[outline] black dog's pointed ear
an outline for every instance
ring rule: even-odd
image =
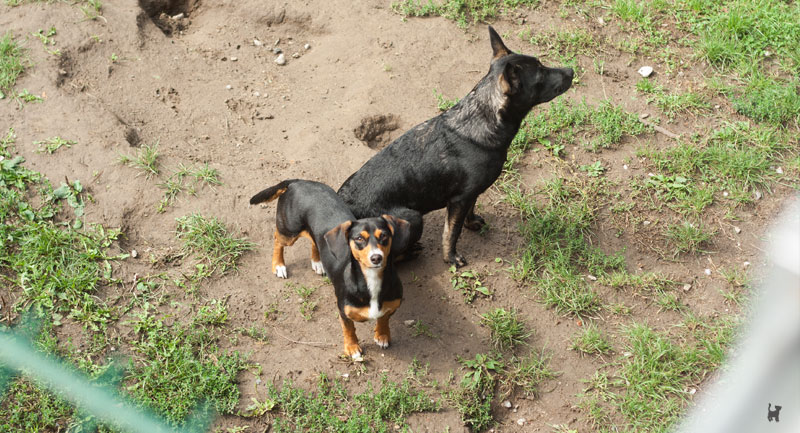
[[[520,79],[518,71],[518,66],[510,62],[505,65],[503,72],[498,76],[498,86],[503,94],[508,95],[512,95],[517,92],[520,86]]]
[[[504,44],[501,38],[498,33],[494,30],[492,26],[488,26],[490,37],[491,46],[493,50],[493,56],[492,61],[494,61],[505,56],[512,54],[513,52],[508,49]]]
[[[410,223],[404,219],[398,218],[388,214],[385,214],[381,216],[388,224],[392,233],[392,237],[391,254],[399,254],[407,249],[410,238],[411,231],[410,230]]]
[[[353,221],[345,221],[345,222],[327,232],[324,236],[324,238],[329,250],[336,259],[340,260],[350,254],[350,249],[348,241],[349,233]]]

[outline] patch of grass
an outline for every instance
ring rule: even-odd
[[[792,122],[796,127],[800,121],[800,80],[796,77],[790,80],[784,80],[766,77],[758,72],[748,76],[746,85],[740,90],[727,90],[736,111],[756,121],[769,123],[775,125],[784,125]]]
[[[602,179],[594,180],[595,183],[582,184],[557,178],[542,187],[543,200],[527,195],[516,189],[505,185],[506,200],[522,212],[523,218],[521,229],[526,245],[519,260],[512,268],[512,276],[530,282],[546,305],[555,308],[558,312],[584,316],[589,316],[600,310],[601,304],[598,296],[583,278],[584,269],[588,269],[598,277],[625,267],[621,256],[611,256],[589,247],[588,238],[591,225],[594,221],[602,186]]]
[[[498,308],[481,316],[481,324],[490,329],[490,339],[494,348],[503,351],[512,349],[516,346],[523,344],[532,333],[526,329],[516,310],[506,310],[502,308]]]
[[[204,305],[199,308],[195,317],[195,323],[202,325],[212,325],[216,326],[225,325],[228,320],[228,312],[226,302],[219,300],[213,299],[206,305]]]
[[[519,32],[518,36],[523,39],[534,45],[544,47],[547,53],[557,56],[562,63],[564,63],[580,55],[589,55],[594,53],[599,47],[599,43],[589,31],[579,28],[569,30],[534,33],[531,28],[527,28]]]
[[[478,273],[474,271],[467,270],[459,272],[455,266],[451,266],[449,269],[451,276],[450,280],[453,289],[461,292],[466,303],[472,303],[480,294],[484,297],[491,297],[492,293],[490,289],[485,286],[481,281],[482,276]]]
[[[274,432],[319,431],[344,433],[376,431],[385,432],[392,431],[395,424],[407,430],[406,418],[411,414],[439,410],[439,403],[422,391],[415,390],[407,380],[397,383],[390,381],[383,375],[379,387],[368,385],[365,391],[351,396],[340,380],[332,380],[320,373],[316,393],[307,392],[297,387],[291,382],[284,382],[280,388],[273,384],[268,384],[268,400],[275,418],[272,428]]]
[[[560,373],[554,371],[549,367],[550,356],[543,351],[539,352],[532,352],[528,355],[523,357],[513,357],[508,363],[499,379],[501,388],[504,396],[510,395],[513,390],[517,389],[524,395],[528,397],[538,397],[541,384],[545,381],[556,378]]]
[[[29,380],[20,378],[13,381],[5,392],[3,402],[0,406],[0,431],[7,432],[30,432],[49,431],[55,426],[66,427],[74,412],[73,408],[65,401],[55,396],[30,382]]]
[[[159,156],[158,149],[158,144],[157,142],[150,145],[143,145],[140,149],[137,155],[133,156],[120,155],[118,159],[119,163],[139,169],[148,179],[154,175],[158,175],[160,171],[158,160]]]
[[[522,6],[534,7],[538,5],[539,0],[445,0],[435,3],[431,0],[424,3],[420,0],[404,0],[397,2],[393,2],[391,6],[395,12],[407,17],[441,16],[456,22],[459,27],[466,28],[471,24],[484,23],[506,11],[510,11]]]
[[[243,254],[253,248],[254,244],[243,237],[239,238],[232,235],[224,223],[213,217],[207,217],[197,214],[177,218],[177,238],[183,241],[185,251],[194,253],[200,260],[210,266],[210,273],[216,272],[223,274],[230,270],[236,269],[236,263]]]
[[[36,152],[40,153],[47,152],[48,154],[52,154],[56,151],[62,147],[67,146],[65,147],[70,148],[78,142],[72,140],[68,140],[55,136],[42,141],[34,141],[33,144],[38,146]]]
[[[78,197],[80,182],[53,190],[49,182],[38,174],[25,168],[22,157],[0,160],[0,252],[0,267],[10,290],[17,291],[15,310],[20,311],[30,307],[41,313],[53,314],[52,319],[57,324],[67,313],[75,320],[95,330],[105,326],[112,316],[111,309],[95,296],[96,289],[111,279],[111,260],[127,256],[112,257],[107,250],[120,234],[117,230],[108,230],[99,225],[79,231],[81,224],[66,225],[54,223],[53,218],[61,211],[59,199],[66,199],[75,209],[76,216],[82,212],[83,203]],[[43,199],[35,206],[25,198],[37,188]]]
[[[685,221],[680,224],[670,224],[666,230],[665,235],[674,248],[674,256],[684,253],[692,253],[705,252],[702,248],[706,247],[709,242],[716,232],[708,228],[701,222],[694,223]]]
[[[204,184],[208,186],[212,189],[216,186],[222,185],[218,170],[210,167],[206,162],[202,167],[186,166],[181,162],[175,171],[163,182],[158,185],[164,192],[164,196],[158,207],[158,212],[165,212],[168,206],[171,205],[180,194],[185,191],[195,196],[197,190],[198,184]],[[187,182],[186,178],[192,178],[193,182]]]
[[[581,331],[573,337],[572,349],[585,354],[595,354],[604,355],[612,352],[612,346],[595,324],[589,324],[591,325],[584,326]]]
[[[601,161],[596,161],[595,163],[587,165],[582,165],[578,168],[582,171],[586,172],[588,176],[593,177],[598,177],[602,175],[606,170],[603,166]]]
[[[491,414],[491,403],[495,396],[496,374],[500,373],[504,365],[502,361],[490,355],[477,354],[475,359],[459,359],[463,369],[466,371],[459,386],[447,393],[447,398],[460,414],[463,422],[474,431],[483,431],[496,423]]]
[[[723,196],[738,203],[749,203],[754,190],[767,189],[777,175],[771,166],[776,165],[788,154],[790,139],[786,132],[773,127],[753,126],[744,121],[725,125],[713,131],[700,141],[682,141],[676,146],[660,151],[644,149],[638,152],[639,156],[647,157],[650,163],[665,174],[657,174],[649,178],[646,186],[660,190],[664,201],[675,200],[676,209],[690,209],[698,212],[713,202],[713,188],[723,192]],[[696,178],[705,185],[700,185],[690,178]],[[692,202],[701,205],[695,207]]]
[[[20,100],[24,102],[42,102],[44,99],[41,97],[30,93],[27,89],[24,89],[15,96]]]
[[[589,386],[584,392],[580,406],[589,413],[590,419],[606,428],[614,426],[614,414],[620,415],[624,420],[626,428],[632,431],[667,432],[682,414],[689,400],[689,387],[700,382],[715,366],[715,348],[706,344],[710,339],[693,339],[681,345],[674,344],[667,336],[643,324],[633,324],[622,329],[627,345],[616,363],[620,366],[613,377],[599,372],[588,381]]]
[[[7,32],[0,40],[0,99],[2,99],[6,93],[11,93],[14,86],[18,78],[25,69],[27,61],[25,55],[24,50],[19,43],[15,40],[10,32]]]
[[[130,324],[138,336],[131,343],[135,356],[129,367],[127,390],[134,400],[158,411],[174,426],[179,426],[195,407],[202,401],[206,401],[222,414],[234,413],[240,396],[236,376],[246,366],[244,357],[237,352],[222,351],[217,347],[215,339],[206,328],[176,323],[167,326],[163,318],[159,318],[144,310]]]

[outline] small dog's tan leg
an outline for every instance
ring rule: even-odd
[[[342,327],[344,346],[344,353],[354,359],[361,358],[362,352],[358,342],[353,321],[340,315],[340,322]]]
[[[287,278],[288,276],[284,259],[284,247],[292,246],[297,239],[297,237],[292,238],[284,236],[276,229],[274,233],[274,242],[272,262],[272,272],[280,278]]]
[[[384,302],[382,307],[383,315],[377,319],[374,334],[374,340],[377,345],[382,348],[388,348],[391,340],[391,335],[389,325],[389,320],[401,303],[403,299],[398,299],[396,300]]]
[[[311,266],[315,273],[319,275],[325,275],[326,273],[322,264],[319,251],[315,241],[308,231],[304,231],[300,233],[300,235],[309,239],[311,243]]]

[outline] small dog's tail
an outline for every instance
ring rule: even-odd
[[[282,181],[278,184],[263,190],[256,194],[251,198],[249,202],[251,205],[265,202],[269,202],[276,199],[286,192],[289,185],[299,180],[297,179],[291,179]]]

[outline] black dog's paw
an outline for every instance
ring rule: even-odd
[[[451,254],[450,255],[446,262],[452,265],[454,265],[458,268],[462,267],[468,264],[466,259],[463,256],[456,252],[455,252]]]
[[[465,219],[464,226],[466,228],[473,231],[479,231],[484,228],[487,224],[485,220],[481,216],[477,215],[473,215]]]

